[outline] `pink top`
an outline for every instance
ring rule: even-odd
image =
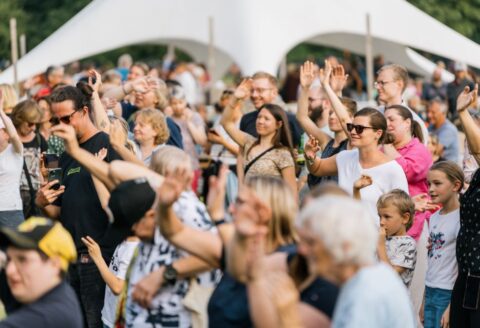
[[[420,142],[417,138],[413,138],[408,144],[397,150],[401,156],[396,159],[396,160],[402,168],[407,178],[410,196],[414,196],[423,193],[428,193],[427,174],[433,163],[432,157],[425,145]],[[408,234],[417,240],[420,236],[423,228],[425,219],[429,216],[429,213],[420,213],[416,213],[412,227],[408,230]]]

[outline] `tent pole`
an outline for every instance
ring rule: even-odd
[[[215,58],[214,37],[214,17],[210,16],[208,18],[208,41],[209,39],[208,48],[208,61],[207,65],[208,73],[211,79],[209,89],[212,87],[213,83],[213,79],[215,75]]]
[[[25,34],[21,34],[19,39],[20,43],[20,57],[23,57],[26,53],[26,36]]]
[[[373,64],[373,50],[371,32],[371,26],[370,15],[368,12],[366,15],[366,38],[365,47],[366,59],[367,81],[367,93],[369,102],[373,101],[373,81],[374,77],[373,70],[374,69]]]
[[[11,48],[11,57],[13,69],[14,79],[14,87],[19,93],[18,77],[17,68],[18,52],[17,31],[16,19],[14,18],[10,18],[10,26]]]

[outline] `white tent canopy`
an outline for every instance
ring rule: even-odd
[[[207,62],[208,56],[208,20],[211,16],[214,22],[215,58],[216,68],[214,77],[220,76],[231,63],[236,62],[245,74],[251,74],[255,71],[262,70],[275,73],[283,57],[295,46],[303,42],[309,42],[346,49],[359,54],[365,54],[366,13],[370,13],[374,55],[383,54],[386,61],[404,65],[411,71],[425,76],[433,71],[434,64],[408,47],[416,48],[480,68],[480,46],[437,21],[403,0],[299,0],[295,1],[253,0],[95,0],[43,42],[18,61],[18,76],[21,81],[43,71],[50,65],[63,65],[73,61],[125,46],[146,43],[172,44],[186,51],[197,61]],[[13,83],[13,69],[9,68],[0,75],[0,82]]]

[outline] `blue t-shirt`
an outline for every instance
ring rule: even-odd
[[[454,163],[459,163],[459,148],[458,131],[454,124],[447,119],[444,124],[437,129],[432,125],[430,127],[428,131],[438,136],[439,141],[444,147],[444,151],[442,157],[448,160],[456,162]]]
[[[345,327],[354,328],[358,327],[381,328],[385,327],[394,328],[412,328],[416,327],[413,311],[407,290],[399,276],[393,269],[385,264],[381,263],[375,265],[369,266],[362,269],[344,285],[340,293],[334,314],[332,328],[338,328]]]

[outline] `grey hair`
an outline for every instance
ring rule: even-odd
[[[378,236],[378,229],[372,216],[362,203],[350,198],[332,195],[328,195],[311,201],[300,214],[298,220],[298,224],[302,227],[309,230],[319,238],[325,247],[331,254],[335,263],[340,264],[348,264],[365,265],[374,263]]]
[[[438,103],[440,108],[440,110],[443,114],[447,114],[448,110],[448,106],[447,106],[446,102],[441,99],[437,97],[431,100],[431,104],[436,103]]]
[[[168,145],[165,145],[153,153],[150,168],[154,171],[164,176],[168,173],[172,173],[178,169],[185,169],[189,173],[193,172],[192,164],[190,156],[184,151],[176,147]]]

